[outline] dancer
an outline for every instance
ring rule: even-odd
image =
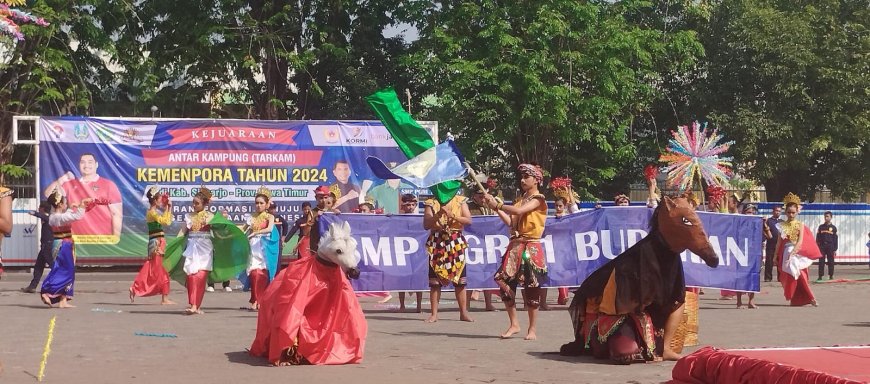
[[[674,360],[682,357],[670,347],[677,328],[682,320],[686,290],[680,254],[688,249],[695,253],[710,267],[717,267],[719,260],[711,245],[694,208],[685,197],[670,198],[666,196],[653,214],[649,235],[592,273],[576,292],[569,309],[575,333],[575,340],[564,345],[559,352],[563,355],[577,355],[588,353],[598,358],[609,358],[621,364],[629,364],[635,361]],[[663,342],[661,350],[656,346],[659,341]]]
[[[52,254],[53,232],[48,221],[52,208],[48,201],[44,201],[40,203],[38,211],[29,212],[31,215],[40,219],[40,248],[33,266],[33,278],[28,286],[20,289],[23,293],[34,293],[39,284],[45,269],[53,264]]]
[[[278,265],[278,245],[280,237],[274,222],[274,216],[267,212],[271,197],[271,193],[266,187],[261,187],[255,198],[255,206],[256,212],[248,218],[245,228],[248,237],[251,250],[247,268],[251,289],[249,310],[255,311],[259,309],[258,298],[262,295],[270,281],[274,278]]]
[[[566,177],[551,179],[550,186],[555,197],[554,205],[556,218],[560,218],[566,215],[579,212],[579,208],[577,203],[579,200],[579,196],[573,189],[570,178]],[[568,303],[569,287],[561,287],[556,289],[558,290],[558,295],[557,304],[564,305]],[[547,303],[548,289],[545,288],[541,290],[541,302],[540,309],[544,311],[550,310]]]
[[[184,311],[185,315],[203,314],[202,303],[206,285],[215,282],[228,281],[244,270],[250,250],[250,246],[243,232],[233,223],[229,221],[220,214],[215,215],[206,210],[212,197],[210,190],[203,186],[197,191],[192,200],[193,213],[185,214],[185,224],[177,238],[167,245],[164,266],[171,278],[187,287],[189,307]]]
[[[132,304],[136,296],[144,297],[160,294],[162,297],[160,305],[170,305],[177,304],[168,298],[170,290],[168,274],[162,265],[166,246],[165,236],[163,227],[172,224],[171,205],[167,194],[160,192],[156,187],[152,187],[146,194],[150,207],[146,214],[146,222],[148,229],[149,238],[147,250],[147,260],[139,272],[129,290],[129,297]]]
[[[542,170],[535,164],[522,164],[517,168],[523,195],[511,206],[507,206],[488,194],[485,198],[488,204],[511,229],[511,239],[494,278],[501,291],[501,295],[509,318],[510,324],[506,331],[501,334],[501,338],[507,338],[520,331],[520,325],[517,318],[515,298],[517,286],[521,284],[527,293],[525,305],[530,320],[525,340],[536,340],[536,327],[537,313],[540,302],[540,287],[547,277],[547,268],[544,248],[541,242],[541,237],[544,231],[547,211],[545,197],[539,192],[538,187],[543,181]]]
[[[85,209],[76,205],[68,207],[66,198],[62,196],[59,190],[55,189],[48,199],[53,209],[52,213],[49,217],[49,223],[52,228],[54,236],[53,251],[55,261],[52,268],[41,287],[41,300],[50,307],[58,302],[60,308],[73,308],[68,302],[74,295],[75,267],[74,243],[71,231],[71,224],[84,217]],[[86,206],[93,203],[93,199],[85,198],[80,202]]]
[[[272,365],[298,365],[302,364],[327,365],[359,363],[363,358],[367,328],[365,316],[348,279],[359,277],[359,253],[354,252],[357,244],[347,222],[330,224],[329,230],[323,232],[318,252],[313,255],[294,262],[278,274],[262,296],[255,338],[249,350],[249,355],[267,358]]]
[[[472,223],[471,215],[465,197],[456,195],[443,207],[436,199],[429,199],[424,204],[424,213],[423,220],[424,228],[430,231],[426,244],[427,252],[429,256],[429,272],[428,272],[430,291],[431,315],[425,322],[430,323],[438,321],[438,309],[442,287],[453,283],[456,298],[459,308],[461,321],[474,322],[468,313],[466,290],[465,251],[468,245],[462,233],[464,226]]]
[[[789,193],[784,199],[787,221],[777,224],[780,234],[780,238],[777,245],[777,252],[779,271],[779,278],[784,290],[785,299],[793,306],[818,305],[810,288],[808,278],[808,268],[812,265],[813,261],[821,258],[821,252],[818,247],[809,228],[795,218],[798,212],[800,200],[796,195]]]

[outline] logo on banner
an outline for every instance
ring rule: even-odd
[[[88,128],[86,124],[76,124],[74,127],[74,137],[79,140],[86,140],[89,136],[89,132]]]
[[[31,225],[29,226],[24,228],[25,237],[29,237],[32,236],[36,228],[36,225]]]
[[[324,136],[326,140],[326,142],[331,143],[335,143],[339,142],[340,136],[338,130],[330,127],[325,130],[324,131]]]
[[[64,130],[62,126],[58,124],[56,124],[52,126],[52,131],[54,132],[57,139],[61,139],[60,138],[63,134]]]
[[[138,137],[140,131],[131,126],[124,130],[122,140],[127,143],[138,143],[143,141]]]

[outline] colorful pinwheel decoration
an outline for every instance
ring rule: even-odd
[[[691,189],[696,179],[700,185],[702,178],[709,185],[721,185],[727,182],[731,173],[732,157],[721,157],[735,141],[731,141],[722,143],[723,137],[716,129],[709,133],[706,128],[706,122],[702,125],[695,121],[691,126],[679,126],[677,130],[672,132],[673,136],[665,153],[660,156],[659,161],[668,164],[661,170],[668,175],[667,182],[669,186],[683,192]]]
[[[0,34],[4,35],[8,35],[18,41],[24,41],[24,36],[20,30],[19,24],[30,23],[45,27],[49,25],[43,18],[37,17],[27,12],[14,8],[9,6],[23,5],[23,0],[0,0]]]

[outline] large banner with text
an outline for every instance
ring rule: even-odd
[[[550,287],[579,286],[587,276],[647,235],[653,210],[645,207],[608,207],[578,213],[560,218],[548,217],[543,241],[546,254]],[[350,224],[360,257],[361,277],[351,283],[357,291],[428,290],[428,257],[425,247],[428,232],[422,228],[422,215],[377,215],[357,214],[343,215],[325,214],[320,221],[322,231],[330,223],[346,221]],[[760,286],[760,270],[762,258],[762,221],[760,217],[698,212],[713,247],[720,259],[720,266],[711,269],[697,256],[687,251],[682,254],[687,286],[759,292]],[[507,228],[497,216],[475,216],[471,225],[466,227],[464,234],[469,244],[466,255],[468,287],[476,289],[496,288],[492,278],[497,269],[509,240]]]
[[[376,156],[388,162],[402,162],[406,160],[389,133],[380,122],[350,121],[156,120],[151,121],[73,117],[39,119],[40,147],[39,183],[43,200],[57,189],[74,204],[86,198],[94,198],[101,202],[72,227],[79,263],[110,264],[138,263],[146,255],[147,229],[144,219],[147,208],[145,193],[153,185],[170,194],[175,222],[182,221],[185,213],[190,212],[191,198],[202,185],[213,191],[212,211],[227,210],[230,219],[241,224],[252,210],[255,193],[261,185],[269,188],[277,205],[277,213],[291,223],[298,218],[302,202],[314,202],[313,190],[319,185],[327,185],[337,196],[337,207],[343,212],[352,212],[365,200],[388,213],[398,213],[400,194],[421,192],[397,180],[381,180],[372,175],[365,161],[367,156]],[[437,128],[431,123],[423,126],[434,132]],[[168,231],[177,231],[178,225],[173,225]]]

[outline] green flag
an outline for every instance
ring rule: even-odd
[[[368,103],[395,140],[399,148],[408,159],[413,158],[436,145],[428,132],[413,119],[409,113],[404,110],[394,88],[388,87],[365,98]],[[430,187],[431,192],[441,204],[445,204],[456,195],[463,183],[456,180],[446,182]]]

